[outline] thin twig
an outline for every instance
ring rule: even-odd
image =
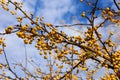
[[[8,66],[8,69],[13,73],[16,78],[18,78],[17,74],[11,69],[7,56],[5,51],[4,46],[2,46],[4,55],[5,57],[6,62]]]
[[[70,27],[75,26],[86,25],[92,25],[90,24],[64,24],[66,25],[60,25],[62,26],[59,25],[54,26],[56,27]]]
[[[116,6],[119,11],[120,9],[120,8],[117,3],[116,0],[113,0],[113,1]]]
[[[67,74],[71,73],[71,71],[75,69],[77,67],[79,67],[77,66],[83,62],[84,61],[80,61],[74,66],[72,66],[74,67],[59,79],[59,80],[63,79]]]

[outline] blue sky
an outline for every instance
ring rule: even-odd
[[[58,5],[56,3],[52,4],[57,6],[55,6],[54,5],[54,10],[55,8],[57,12],[57,9],[59,12],[59,9],[62,13],[62,9],[68,8],[69,9],[59,15],[63,15],[62,16],[61,18],[66,22],[64,23],[67,23],[71,24],[72,22],[72,16],[75,16],[76,18],[76,19],[81,21],[82,20],[83,22],[83,18],[80,17],[82,16],[80,16],[83,10],[84,11],[89,11],[92,9],[86,5],[85,2],[80,3],[80,1],[78,0],[67,0],[69,1],[66,0],[65,2],[66,2],[68,2],[64,4],[64,2],[65,1],[63,1],[61,0],[56,2],[59,2],[57,3],[62,5]],[[110,5],[112,5],[112,2],[110,0],[108,1],[100,0],[98,6],[102,8],[104,8]],[[39,10],[45,9],[46,6],[44,4],[45,2],[41,0],[37,0],[38,3],[43,3],[42,5],[40,4],[39,6],[38,4],[35,6],[35,10],[37,8]],[[52,7],[47,8],[51,10],[52,9],[53,9]],[[35,16],[37,12],[38,11],[35,11]],[[60,20],[58,19],[60,18],[56,19],[56,21]],[[57,0],[53,0],[53,2],[55,1]],[[52,5],[46,4],[50,6]],[[94,1],[96,0],[92,0]],[[50,10],[46,10],[48,11]]]
[[[36,0],[35,5],[33,6],[32,4],[32,7],[34,7],[34,13],[35,16],[38,16],[40,12],[47,8],[46,12],[43,13],[49,13],[49,11],[54,9],[55,11],[56,9],[56,15],[58,11],[59,12],[62,14],[58,15],[58,16],[62,15],[61,19],[62,18],[66,23],[72,23],[72,16],[76,16],[76,19],[81,20],[82,20],[80,15],[82,12],[83,11],[88,11],[92,9],[89,7],[85,4],[84,5],[85,2],[80,3],[80,1],[78,0],[58,0],[60,1],[56,0],[50,0],[52,1],[46,0]],[[112,2],[110,0],[108,1],[100,0],[98,6],[102,8],[104,7],[104,8],[110,5],[112,5]],[[57,18],[55,20],[57,21],[61,18]],[[66,11],[62,11],[65,9],[66,9]],[[54,12],[50,12],[53,13],[54,15]],[[49,15],[52,16],[52,14]],[[95,0],[92,1],[94,2]],[[61,13],[62,12],[64,13]]]
[[[24,3],[23,9],[29,13],[32,12],[34,13],[34,17],[37,16],[42,17],[40,16],[44,16],[45,17],[45,21],[50,22],[55,24],[56,22],[56,24],[60,22],[59,21],[63,20],[65,23],[69,23],[69,24],[73,23],[72,18],[74,16],[75,16],[77,20],[82,21],[83,21],[83,17],[82,19],[81,16],[80,16],[82,12],[82,11],[86,11],[91,10],[91,8],[86,6],[86,3],[85,5],[83,1],[81,4],[79,0],[11,0],[14,1],[23,1]],[[106,1],[102,0],[99,0],[99,2],[98,6],[103,7],[105,7],[109,5],[112,5],[111,1],[113,0]],[[9,17],[13,17],[11,15],[6,13],[6,12],[3,12],[1,16],[3,15],[3,13]],[[12,23],[12,20],[8,21],[8,22]],[[91,0],[93,1],[95,0]]]
[[[14,1],[23,1],[23,9],[28,13],[32,12],[34,13],[34,17],[38,16],[40,17],[44,16],[46,22],[49,22],[55,24],[61,24],[61,22],[69,24],[77,23],[73,20],[72,21],[72,17],[75,16],[77,21],[83,22],[87,22],[80,16],[82,12],[83,11],[87,11],[91,9],[85,5],[87,4],[80,3],[80,1],[78,0],[11,0]],[[7,46],[6,49],[7,54],[11,63],[15,62],[13,61],[20,62],[25,62],[24,59],[25,54],[24,45],[21,39],[17,38],[18,37],[14,34],[4,36],[6,39]],[[13,16],[9,13],[5,11],[0,7],[0,32],[4,32],[4,28],[10,25],[13,25],[17,23],[16,18],[16,16]],[[34,45],[28,46],[30,45],[26,45],[27,49],[28,57],[33,57],[36,62],[39,61],[43,62],[42,61],[42,59],[38,57],[40,57],[36,48],[34,48]],[[99,3],[98,6],[103,7],[108,7],[106,6],[111,5],[112,8],[114,8],[114,6],[112,6],[111,0],[98,0],[100,1],[100,5]],[[72,35],[78,35],[78,33],[77,32],[70,29],[64,28],[66,29],[60,29],[66,32],[67,34]],[[102,20],[102,18],[100,17],[95,21],[96,25],[97,23],[99,24]],[[101,33],[105,33],[108,28],[104,28],[100,30]],[[0,62],[2,62],[4,60],[2,55],[1,57],[0,55]],[[79,29],[84,31],[86,29],[81,27],[80,28],[76,28],[77,30]],[[29,66],[27,67],[31,70],[33,70],[33,67]],[[115,28],[111,30],[116,31],[118,31],[118,29],[116,28]],[[110,25],[110,28],[113,28],[111,27],[115,25]],[[43,64],[40,66],[44,67],[45,65]],[[19,15],[23,15],[19,12],[18,13]],[[13,9],[13,7],[10,8]],[[26,23],[28,22],[27,20]],[[93,1],[95,0],[91,0]],[[17,57],[17,61],[16,59]],[[46,71],[46,68],[45,69]]]

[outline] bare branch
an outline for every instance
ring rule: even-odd
[[[5,51],[4,46],[2,46],[3,48],[3,52],[5,57],[6,63],[7,61],[8,68],[14,75],[16,78],[19,78],[16,73],[12,70],[8,61],[8,59]]]
[[[120,9],[120,8],[117,3],[116,0],[113,0],[113,1],[116,6],[119,11]]]

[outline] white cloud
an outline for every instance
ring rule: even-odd
[[[37,4],[36,3],[37,0],[24,0],[23,3],[23,11],[24,9],[27,13],[34,12],[35,5],[39,5]]]
[[[72,6],[72,1],[70,0],[50,0],[52,1],[46,0],[42,0],[44,8],[41,9],[37,11],[37,15],[40,16],[44,16],[45,17],[45,21],[53,23],[58,23],[58,20],[61,20],[64,14],[68,12],[72,12],[73,11],[74,13],[73,9],[74,11],[74,6]]]

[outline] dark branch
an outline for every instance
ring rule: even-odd
[[[120,8],[117,3],[116,0],[113,0],[113,1],[116,6],[119,11],[120,9]]]

